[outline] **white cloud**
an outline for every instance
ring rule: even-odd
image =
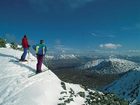
[[[100,48],[109,49],[116,49],[122,47],[122,45],[120,44],[106,43],[108,44],[100,44]]]
[[[95,33],[91,33],[92,36],[102,38],[114,38],[116,36],[114,35],[109,34],[107,35],[100,35]]]
[[[92,36],[97,37],[101,37],[95,33],[91,33]]]

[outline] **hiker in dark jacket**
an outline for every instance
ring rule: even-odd
[[[33,44],[33,48],[36,52],[37,58],[36,73],[38,73],[42,72],[42,68],[41,70],[42,67],[43,59],[46,54],[47,48],[44,42],[44,40],[40,40],[40,44],[34,45]]]
[[[25,34],[22,40],[22,46],[24,51],[21,57],[20,61],[27,61],[25,59],[29,48],[28,39],[27,41],[27,36]]]

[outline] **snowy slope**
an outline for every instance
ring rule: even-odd
[[[49,70],[44,66],[43,65],[43,70],[48,70],[45,72],[29,78],[29,76],[34,74],[36,65],[36,60],[31,54],[30,57],[29,62],[25,63],[26,62],[22,63],[17,62],[17,59],[20,58],[21,54],[21,52],[10,49],[6,49],[2,48],[1,50],[0,48],[0,59],[1,63],[0,68],[0,104],[5,105],[49,105],[57,105],[57,104],[59,101],[60,94],[63,89],[61,85],[61,81]],[[82,87],[81,89],[78,85],[77,87],[77,89],[82,91]]]
[[[106,95],[100,92],[83,88],[82,86],[78,85],[71,84],[63,82],[54,74],[46,67],[43,64],[43,70],[47,70],[45,72],[35,75],[36,59],[31,54],[27,56],[28,62],[17,62],[17,59],[21,57],[22,52],[18,51],[8,48],[0,48],[0,63],[1,61],[0,68],[0,105],[85,105],[83,104],[89,105],[97,103],[103,104],[108,103],[121,103],[125,101],[120,100],[113,95],[108,94]],[[113,101],[116,100],[118,101]]]
[[[132,103],[134,103],[131,105],[138,105],[135,103],[140,103],[140,68],[138,68],[133,70],[132,70],[126,73],[123,77],[109,85],[105,88],[105,91],[117,94],[119,96],[126,99]]]
[[[138,64],[127,60],[115,58],[112,58],[108,59],[100,59],[89,62],[83,66],[79,68],[83,69],[87,69],[91,71],[103,74],[117,74],[121,73],[126,72],[139,66],[138,65]]]

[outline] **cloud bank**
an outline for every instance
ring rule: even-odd
[[[122,47],[122,45],[118,44],[108,43],[106,44],[100,44],[100,46],[98,47],[105,49],[116,49]]]

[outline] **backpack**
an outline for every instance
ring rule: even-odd
[[[33,45],[33,49],[35,50],[37,55],[45,55],[46,53],[47,48],[46,47],[44,44],[40,44],[36,45]]]

